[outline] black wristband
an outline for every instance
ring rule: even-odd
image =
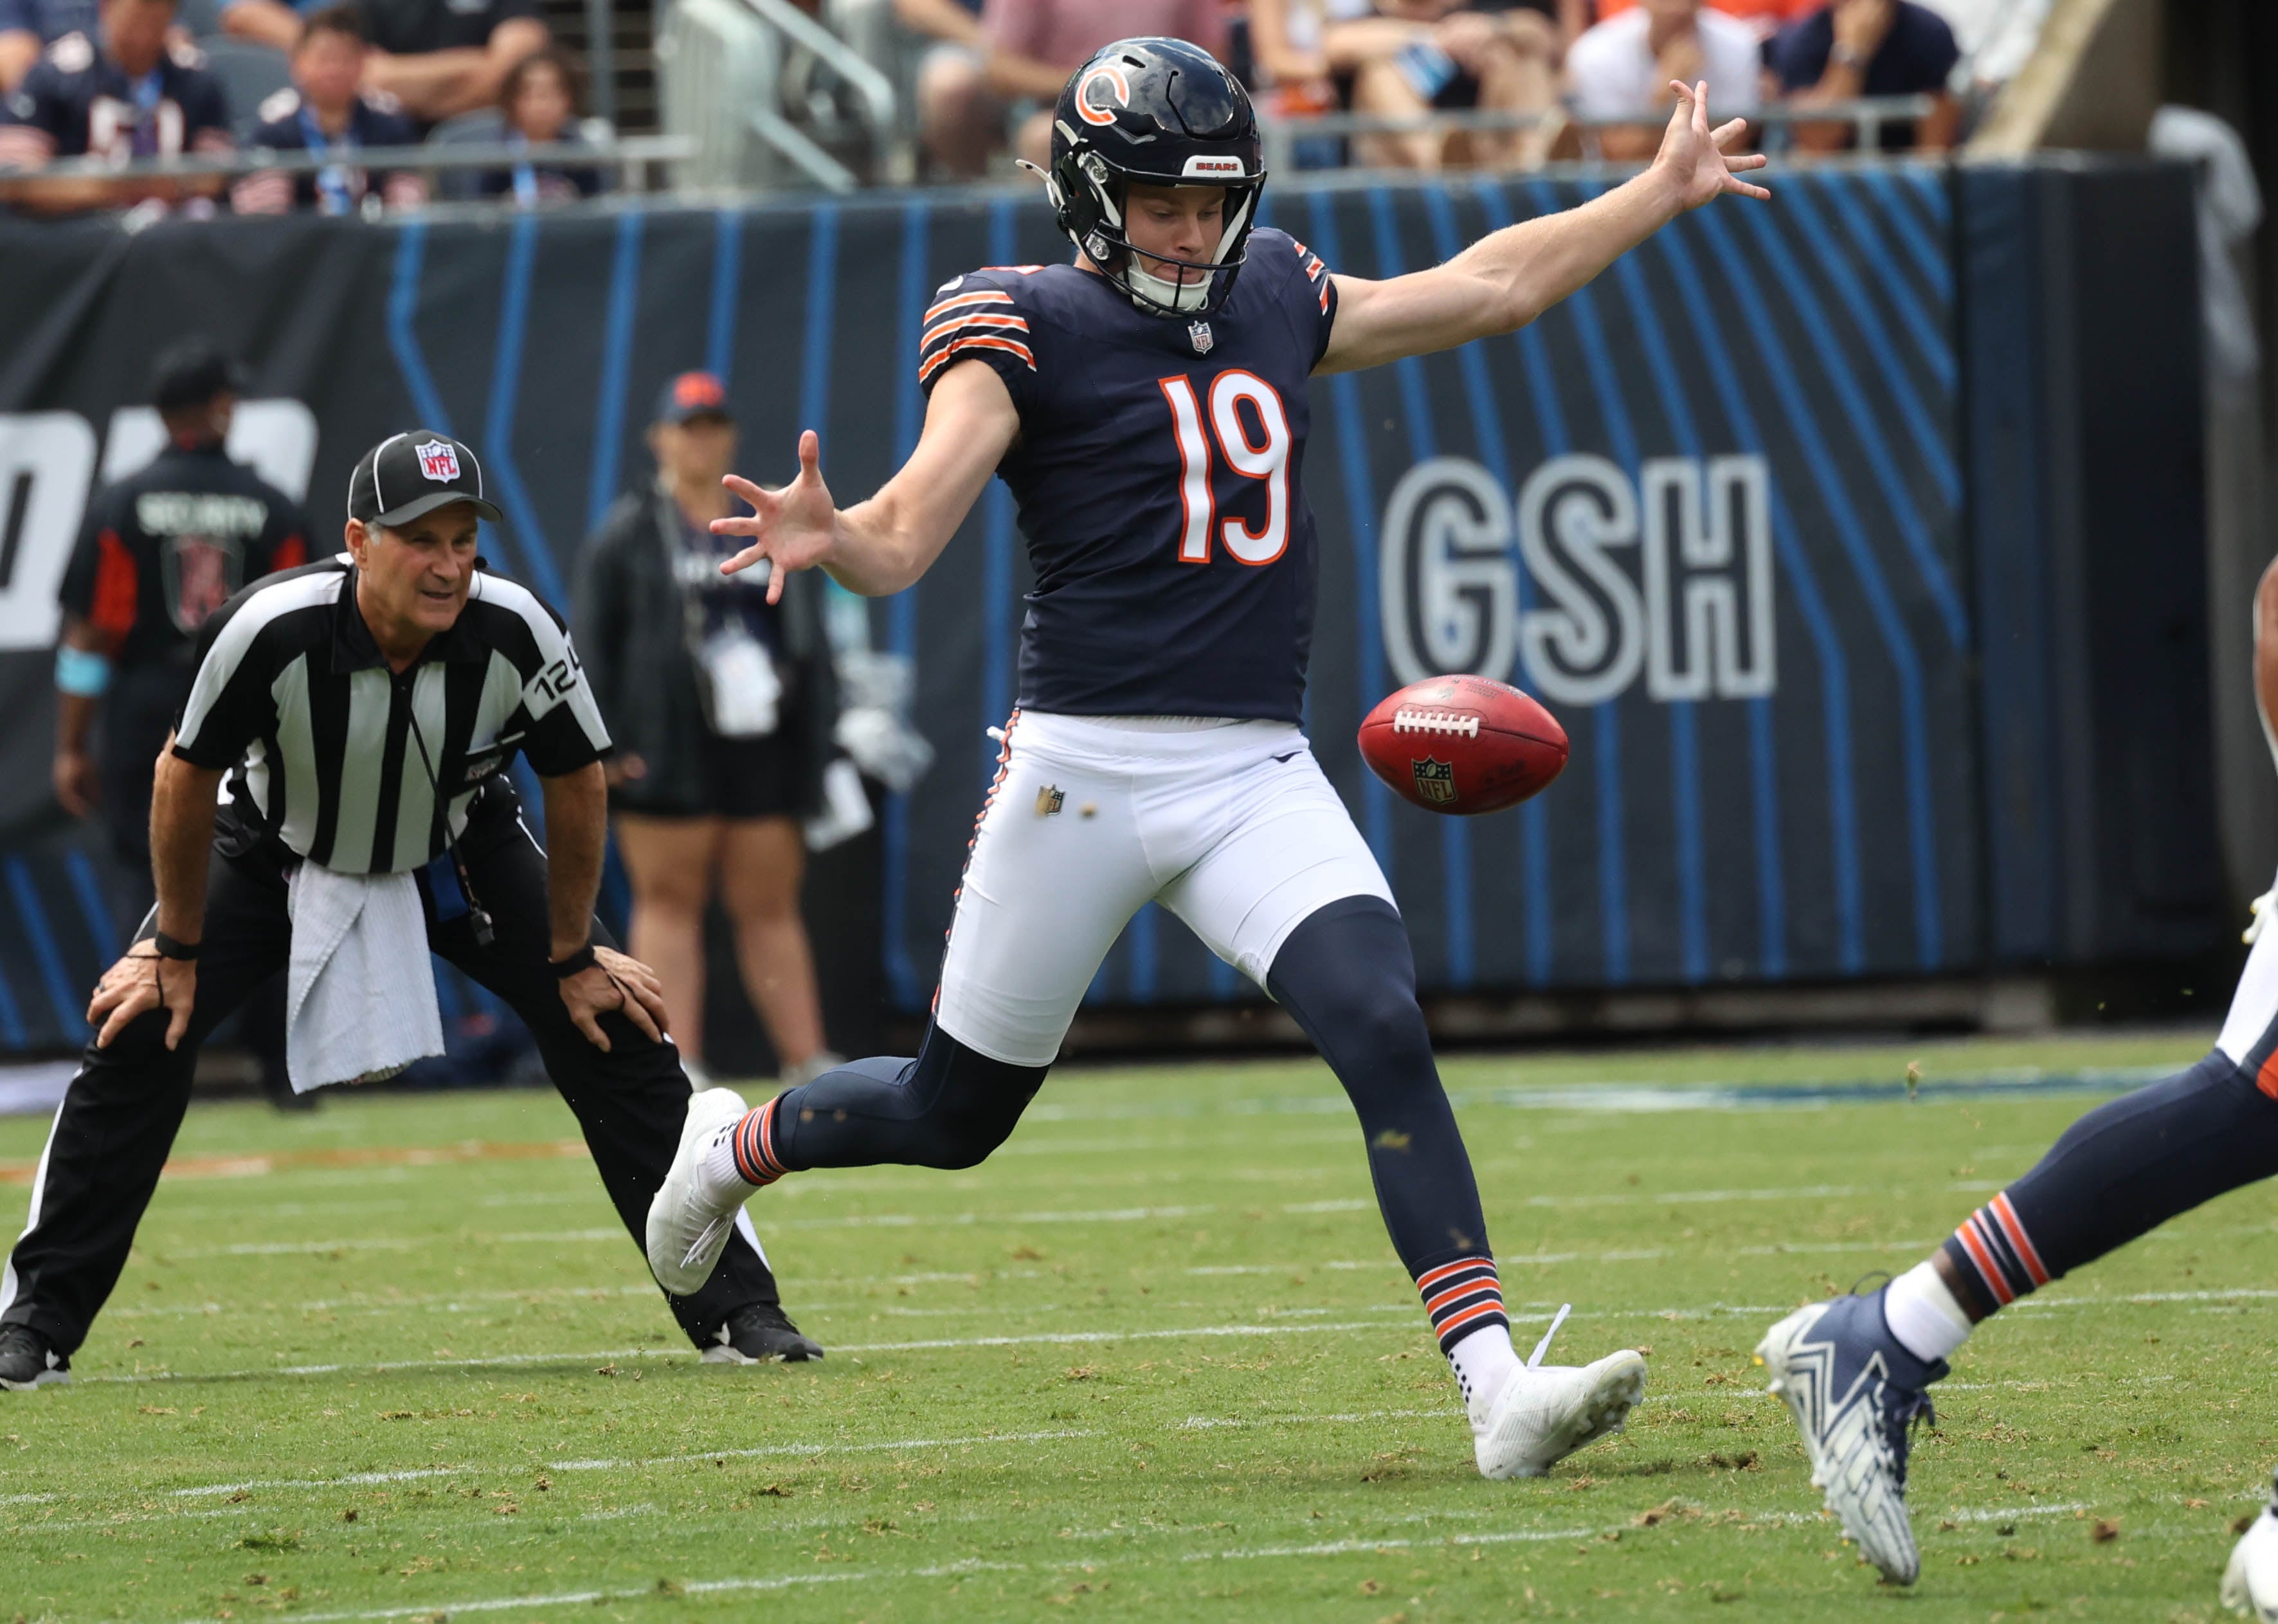
[[[184,942],[161,931],[155,931],[153,939],[154,947],[160,957],[179,961],[195,961],[199,956],[201,944],[194,942]]]
[[[557,980],[565,980],[595,966],[598,961],[595,948],[590,942],[566,958],[550,961],[550,968]]]

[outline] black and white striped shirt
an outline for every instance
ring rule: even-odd
[[[266,579],[239,595],[203,627],[194,686],[177,722],[174,754],[198,766],[233,772],[234,797],[294,853],[338,873],[408,872],[446,850],[446,820],[421,755],[422,741],[447,804],[452,837],[463,833],[474,789],[520,751],[540,775],[562,775],[600,759],[611,743],[564,626],[538,598],[511,581],[478,570],[462,614],[401,675],[391,673],[355,604],[355,570],[345,554]]]

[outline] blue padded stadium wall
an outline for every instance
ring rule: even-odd
[[[1984,173],[1905,164],[1788,176],[1774,205],[1692,216],[1526,332],[1315,386],[1308,493],[1321,525],[1322,592],[1308,721],[1318,751],[1395,881],[1431,989],[1575,989],[1967,974],[2000,962],[2097,962],[2201,951],[2214,939],[2187,862],[2156,884],[2188,905],[2105,908],[2093,929],[2052,924],[2047,820],[2083,831],[2100,864],[2150,862],[2213,820],[2191,794],[2190,682],[2129,688],[2129,669],[2195,630],[2182,597],[2140,647],[2110,611],[2198,567],[2196,507],[2161,495],[2175,532],[2148,568],[2128,548],[2129,462],[2083,454],[2052,474],[2055,416],[2064,334],[2037,305],[2048,269],[2101,255],[2119,210],[2159,265],[2189,252],[2188,185],[2178,172],[2086,169],[2068,179],[2075,233],[2013,243],[1983,217],[2022,210]],[[0,888],[0,1049],[77,1041],[73,1001],[100,961],[63,856],[88,848],[46,793],[53,585],[113,420],[165,337],[198,329],[246,355],[256,398],[302,401],[320,431],[305,471],[321,532],[361,449],[412,422],[459,432],[482,452],[508,512],[485,555],[565,608],[581,540],[617,492],[647,477],[643,419],[663,379],[694,364],[726,377],[755,477],[786,477],[798,429],[817,426],[832,487],[847,500],[873,490],[914,441],[923,412],[910,359],[931,291],[965,269],[1064,256],[1042,207],[1028,196],[943,193],[397,225],[315,219],[0,229],[0,858],[27,875]],[[1008,497],[994,485],[931,576],[871,612],[873,642],[916,661],[916,721],[940,754],[924,783],[884,804],[876,842],[823,866],[808,913],[904,1011],[923,1009],[998,724],[1010,709],[1025,562]],[[1537,692],[1566,722],[1576,748],[1564,778],[1537,803],[1480,820],[1437,820],[1399,803],[1364,772],[1351,742],[1360,714],[1409,675],[1479,668]],[[1484,230],[1572,204],[1592,187],[1556,180],[1393,184],[1348,178],[1274,190],[1268,218],[1349,274],[1386,277],[1435,262]],[[1095,999],[1139,1004],[1256,995],[1152,908],[1102,967]],[[2197,374],[2152,324],[2096,381],[2164,402],[2152,428],[2163,493],[2190,461]],[[2074,743],[2052,718],[2083,659],[2101,671],[2095,703],[2168,740],[2168,759],[2114,759],[2058,788]],[[2085,568],[2107,606],[2089,636],[2017,639],[2019,614],[2063,623],[2047,585]],[[2086,553],[2053,556],[2051,518],[2095,481]],[[2019,760],[2047,762],[2040,799],[2009,815]],[[2154,286],[2075,268],[2098,300]],[[2005,254],[2042,278],[2022,292],[1999,274]],[[2038,462],[2000,448],[2007,422]]]

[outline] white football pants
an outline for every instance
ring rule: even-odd
[[[1393,898],[1377,863],[1294,724],[1162,718],[1089,718],[1016,712],[1007,726],[996,782],[984,803],[954,913],[934,1013],[941,1031],[980,1053],[1010,1064],[1051,1064],[1085,992],[1126,923],[1150,899],[1174,912],[1216,955],[1263,986],[1281,944],[1300,922],[1327,903],[1353,896]]]

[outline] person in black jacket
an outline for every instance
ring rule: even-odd
[[[703,1086],[704,915],[715,886],[735,926],[739,965],[749,997],[765,1022],[786,1078],[794,1083],[838,1063],[825,1048],[812,957],[799,905],[805,853],[800,820],[820,811],[838,698],[814,576],[792,576],[780,604],[768,605],[764,576],[722,576],[717,565],[734,550],[707,527],[730,510],[721,477],[733,468],[738,433],[718,377],[690,371],[667,385],[649,433],[659,478],[620,498],[582,553],[574,632],[593,692],[620,749],[609,768],[616,840],[634,890],[628,948],[659,973],[674,1034],[692,1078]]]

